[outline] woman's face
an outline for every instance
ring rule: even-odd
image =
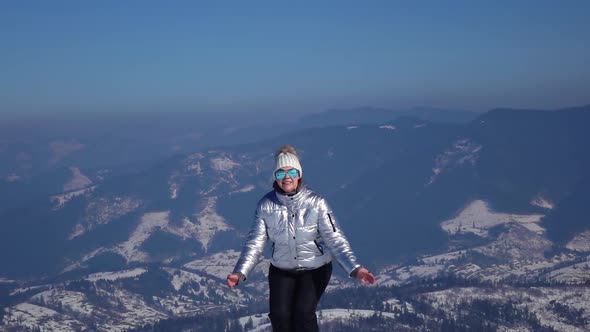
[[[282,167],[281,170],[283,170],[287,173],[284,178],[280,180],[275,178],[275,180],[280,188],[285,192],[287,192],[287,193],[296,191],[296,189],[298,185],[300,177],[297,175],[298,176],[291,178],[287,171],[293,168],[291,167]]]

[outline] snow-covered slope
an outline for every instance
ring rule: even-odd
[[[489,204],[482,200],[474,200],[467,205],[457,216],[451,219],[441,222],[441,228],[450,234],[465,233],[470,233],[484,237],[488,236],[488,230],[493,227],[504,224],[513,223],[517,223],[536,233],[543,233],[544,229],[538,224],[543,215],[520,215],[516,214],[495,212],[490,209]]]

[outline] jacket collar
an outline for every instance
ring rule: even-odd
[[[275,184],[275,194],[280,203],[287,206],[290,206],[300,201],[306,195],[307,191],[307,186],[302,180],[295,194],[288,194],[283,191]]]

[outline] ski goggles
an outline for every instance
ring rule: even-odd
[[[297,169],[293,168],[292,168],[288,170],[284,170],[280,169],[276,171],[275,170],[274,176],[276,180],[282,180],[287,176],[285,175],[289,175],[290,178],[295,178],[299,176],[299,172]]]

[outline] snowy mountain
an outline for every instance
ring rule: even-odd
[[[14,188],[13,184],[21,184],[38,175],[44,175],[58,168],[79,167],[85,169],[96,169],[113,167],[130,168],[162,159],[178,153],[185,153],[214,146],[226,146],[258,141],[284,133],[287,126],[291,132],[310,128],[346,124],[350,122],[379,123],[396,117],[412,115],[422,119],[455,123],[464,123],[476,117],[478,113],[456,110],[425,108],[417,108],[404,110],[378,109],[366,107],[342,110],[330,110],[312,114],[292,115],[288,120],[270,113],[266,114],[244,112],[232,114],[230,122],[226,113],[215,114],[211,113],[174,111],[141,113],[141,115],[129,113],[52,114],[48,116],[13,115],[0,117],[0,182]]]
[[[189,319],[203,317],[227,317],[235,328],[247,326],[264,330],[263,314],[268,290],[264,281],[268,263],[263,259],[245,285],[230,291],[223,281],[235,264],[257,200],[271,188],[273,150],[286,142],[295,145],[300,152],[308,185],[326,196],[362,262],[378,273],[378,287],[359,290],[354,282],[336,270],[321,311],[326,330],[340,324],[382,324],[382,330],[394,327],[414,330],[420,323],[443,331],[443,323],[474,327],[464,314],[466,305],[496,312],[480,321],[499,329],[590,329],[585,287],[590,281],[586,194],[590,165],[590,138],[583,125],[590,120],[589,107],[555,111],[493,110],[466,124],[431,122],[407,116],[373,124],[353,123],[300,130],[252,143],[203,149],[153,162],[133,170],[89,169],[72,165],[58,173],[46,173],[54,178],[28,184],[35,193],[26,204],[16,204],[0,209],[0,320],[4,326],[69,331],[88,329],[111,331],[147,328],[155,324],[198,324]],[[513,322],[497,320],[507,307],[518,313]],[[348,292],[363,298],[381,300],[351,302]],[[499,289],[508,296],[489,296],[490,289]],[[44,189],[43,183],[52,183],[51,190]]]

